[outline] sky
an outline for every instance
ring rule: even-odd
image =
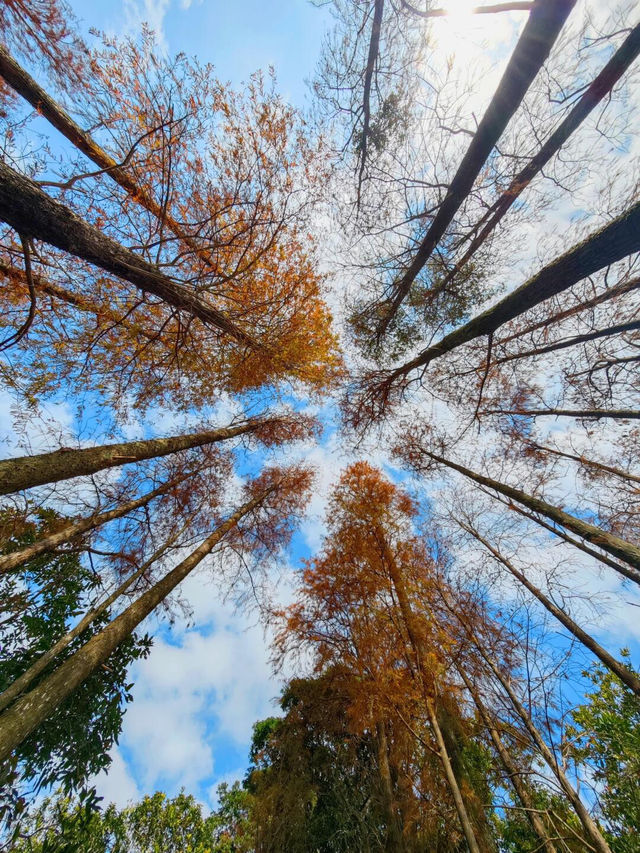
[[[248,763],[248,749],[253,722],[275,713],[280,683],[269,664],[268,640],[255,612],[241,612],[224,599],[206,567],[194,573],[180,589],[181,596],[190,603],[193,613],[189,623],[179,615],[171,628],[152,619],[146,628],[156,635],[151,657],[132,668],[134,702],[128,706],[119,746],[113,752],[111,769],[96,780],[99,795],[120,805],[158,789],[173,795],[183,787],[207,806],[215,805],[217,784],[243,777]],[[326,8],[317,8],[305,0],[247,0],[231,3],[215,0],[71,0],[71,5],[85,30],[91,27],[109,35],[136,34],[144,21],[156,32],[160,48],[171,54],[181,51],[215,65],[219,77],[238,85],[255,71],[273,65],[282,95],[299,108],[310,103],[306,80],[312,76],[323,37],[332,20]],[[290,565],[283,565],[278,595],[283,603],[291,597],[293,573],[302,559],[318,548],[322,538],[324,501],[341,468],[362,453],[398,478],[385,453],[371,445],[353,452],[343,450],[332,422],[334,413],[328,407],[320,413],[329,426],[321,443],[297,448],[293,453],[318,467],[319,475],[308,517],[290,553]],[[495,62],[477,88],[480,100],[491,92],[523,18],[502,16],[473,24],[495,45]],[[640,635],[632,606],[610,610],[593,629],[620,644],[636,645]],[[438,39],[447,51],[456,49],[464,23],[456,19],[438,24]],[[74,414],[66,403],[51,403],[47,414],[67,431],[77,431]],[[0,436],[5,436],[9,452],[16,452],[7,397],[0,397]],[[36,451],[48,445],[45,427],[41,435],[33,433],[31,448]],[[153,426],[166,435],[172,424],[168,417]],[[568,479],[560,488],[574,494],[578,486]],[[598,584],[587,572],[582,576],[587,589]]]

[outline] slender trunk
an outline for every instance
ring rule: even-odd
[[[516,794],[524,809],[533,830],[539,839],[545,853],[557,853],[556,847],[552,842],[524,783],[522,777],[503,742],[476,690],[461,667],[456,665],[457,670],[464,682],[488,731],[497,753]]]
[[[503,356],[493,360],[490,366],[494,367],[506,363],[531,357],[535,357],[575,346],[582,343],[586,343],[603,338],[622,334],[640,329],[640,319],[596,330],[532,349]]]
[[[620,283],[602,291],[595,296],[561,311],[551,316],[533,323],[522,329],[495,341],[497,345],[503,346],[510,342],[521,338],[541,329],[546,329],[552,324],[556,324],[581,312],[598,306],[632,292],[640,288],[640,276]]]
[[[0,494],[7,494],[44,484],[57,482],[79,476],[86,476],[108,468],[153,458],[159,458],[183,450],[218,442],[255,431],[265,424],[264,420],[254,419],[237,425],[172,437],[127,442],[80,449],[62,449],[44,454],[0,460]]]
[[[243,505],[221,525],[194,551],[97,634],[86,643],[32,690],[22,696],[0,716],[0,762],[7,760],[15,748],[72,694],[75,689],[87,679],[96,668],[101,665],[134,630],[213,549],[242,517],[258,506],[273,489],[273,487]]]
[[[423,449],[424,454],[435,461],[457,471],[475,482],[494,490],[549,518],[613,555],[640,570],[640,548],[596,526],[582,520],[541,499],[532,496],[516,488],[506,485]]]
[[[620,216],[548,265],[493,306],[475,317],[417,355],[414,359],[388,373],[388,384],[404,377],[416,368],[425,367],[434,360],[479,337],[492,334],[504,324],[551,297],[563,292],[586,277],[640,250],[640,201]]]
[[[383,335],[410,289],[413,282],[427,262],[472,188],[488,158],[545,61],[559,33],[574,5],[576,0],[539,0],[534,5],[502,78],[454,177],[443,201],[407,271],[395,285],[391,306],[378,329],[378,337]]]
[[[383,558],[389,572],[407,634],[425,699],[428,717],[436,739],[439,754],[465,839],[469,847],[470,853],[481,853],[472,822],[469,816],[450,758],[438,719],[433,699],[434,689],[429,675],[424,666],[424,652],[412,608],[407,593],[402,575],[394,556],[382,531],[376,526],[374,533],[382,552]]]
[[[577,462],[583,466],[614,475],[622,479],[633,482],[640,483],[640,476],[625,471],[616,467],[612,466],[581,456],[569,453],[544,445],[540,445],[534,442],[531,447]]]
[[[129,196],[154,216],[161,223],[166,226],[193,251],[213,269],[214,265],[210,252],[198,244],[193,237],[185,233],[183,228],[164,207],[156,202],[146,189],[138,184],[130,173],[99,146],[97,142],[73,120],[70,116],[19,64],[8,52],[5,48],[0,45],[0,74],[9,85],[61,133],[77,148],[126,191]]]
[[[491,658],[487,654],[479,643],[478,650],[505,691],[511,702],[545,761],[556,777],[561,787],[575,811],[589,840],[598,853],[613,853],[576,791],[559,764],[554,754],[547,744],[507,680],[502,674]]]
[[[168,304],[199,319],[208,325],[217,328],[245,345],[255,348],[260,346],[250,335],[239,328],[220,311],[200,298],[193,289],[168,277],[155,266],[106,235],[97,228],[76,215],[73,211],[44,192],[36,182],[12,169],[0,160],[0,218],[22,235],[41,240],[82,259],[132,284],[143,292],[153,294]]]
[[[180,530],[176,532],[146,561],[124,581],[108,596],[94,608],[86,613],[76,626],[67,632],[46,652],[42,655],[21,675],[6,688],[0,695],[0,712],[6,708],[47,668],[48,664],[71,644],[75,638],[81,634],[140,578],[144,575],[151,565],[163,556],[190,524],[191,518]]]
[[[61,529],[19,550],[0,556],[0,576],[39,555],[73,539],[82,534],[90,531],[146,505],[156,498],[188,478],[190,474],[184,474],[169,481],[137,499],[126,502],[109,511],[92,515],[67,525]]]
[[[563,531],[546,522],[542,519],[518,506],[510,501],[506,501],[494,495],[491,496],[494,497],[510,509],[531,520],[565,542],[590,556],[636,583],[640,584],[640,572],[612,560],[605,555],[591,548],[582,542],[571,537]]]
[[[358,173],[357,206],[359,209],[362,185],[364,177],[368,147],[368,139],[370,132],[370,125],[371,111],[370,100],[371,86],[376,63],[378,59],[379,47],[384,6],[384,0],[375,0],[372,26],[364,78],[362,111],[363,115],[362,130],[362,138],[359,155],[360,163]]]
[[[493,556],[496,560],[506,567],[509,572],[580,642],[588,649],[613,673],[637,695],[640,696],[640,678],[609,653],[590,635],[579,626],[565,611],[560,608],[536,586],[487,540],[477,530],[456,518],[457,524],[480,542]]]
[[[437,291],[443,290],[460,270],[471,258],[499,223],[520,195],[545,166],[561,149],[572,135],[593,110],[612,90],[615,85],[640,54],[640,23],[631,30],[631,32],[601,71],[594,79],[565,118],[526,166],[514,177],[507,189],[491,207],[484,219],[489,219],[473,239],[461,260],[457,262],[454,268],[438,286]]]
[[[388,758],[388,744],[383,721],[377,721],[376,726],[376,736],[378,752],[378,762],[383,798],[383,806],[388,826],[385,848],[390,853],[399,853],[403,850],[402,837],[394,804],[393,789]]]
[[[505,2],[489,5],[474,7],[469,10],[469,14],[493,14],[505,12],[520,11],[531,11],[536,0],[513,0],[510,2]],[[419,17],[427,19],[438,17],[445,17],[451,14],[451,9],[438,8],[423,10],[416,8],[406,0],[401,0],[401,6]]]
[[[454,799],[455,806],[470,853],[482,853],[475,837],[474,829],[469,818],[451,762],[447,751],[445,742],[439,725],[435,708],[432,700],[428,699],[426,703],[428,717],[438,745],[438,752],[444,768],[446,778]]]
[[[603,418],[627,420],[628,419],[640,419],[640,411],[623,409],[617,410],[595,409],[581,410],[550,408],[548,409],[533,410],[515,409],[511,410],[501,409],[495,409],[485,410],[482,414],[497,414],[528,417],[550,416],[563,417],[569,417],[579,419],[594,419],[598,420]]]

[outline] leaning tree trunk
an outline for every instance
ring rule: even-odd
[[[479,337],[492,334],[504,324],[553,296],[557,295],[588,276],[640,250],[640,201],[620,215],[620,216],[548,265],[493,306],[475,317],[420,353],[412,360],[389,372],[387,383],[391,384],[407,375],[416,368],[425,367],[434,360]]]
[[[103,629],[86,643],[30,692],[22,696],[0,716],[0,762],[6,761],[19,744],[67,699],[79,685],[83,683],[97,667],[104,663],[117,648],[134,630],[213,549],[231,529],[235,527],[240,519],[259,505],[274,488],[271,488],[244,504],[209,536],[201,545]]]
[[[0,556],[0,575],[5,573],[21,565],[39,555],[73,539],[78,536],[96,529],[101,526],[148,504],[155,498],[164,494],[172,488],[187,479],[191,474],[184,474],[167,482],[137,499],[126,502],[111,510],[97,514],[96,513],[67,525],[55,532],[50,534],[19,550]]]
[[[543,500],[530,495],[520,490],[475,472],[465,467],[423,449],[424,454],[435,461],[457,471],[477,483],[496,491],[563,526],[616,557],[626,562],[637,569],[640,569],[640,548],[594,525],[588,523]]]
[[[175,541],[183,534],[191,522],[190,518],[187,523],[181,529],[177,531],[147,560],[143,563],[110,594],[94,608],[86,613],[83,617],[72,629],[67,632],[48,650],[38,658],[34,662],[27,670],[10,684],[0,695],[0,711],[7,707],[46,669],[50,662],[69,646],[74,639],[81,634],[103,613],[119,598],[159,559],[164,555]]]
[[[487,540],[474,528],[456,519],[457,524],[475,538],[492,554],[495,559],[505,566],[512,576],[518,580],[573,636],[589,650],[613,673],[637,695],[640,696],[640,678],[630,671],[627,667],[608,652],[589,634],[580,627],[565,611],[560,608],[536,586]]]
[[[220,311],[200,298],[191,288],[168,277],[158,268],[108,236],[43,191],[36,182],[14,170],[0,159],[0,218],[16,230],[20,235],[41,240],[82,259],[132,284],[145,293],[151,293],[177,309],[198,318],[206,324],[222,331],[245,345],[255,348],[260,346],[250,335],[242,330]]]
[[[556,777],[563,791],[570,802],[580,821],[586,834],[597,853],[612,853],[611,849],[557,760],[511,686],[490,657],[486,653],[477,639],[473,638],[478,650],[503,688],[513,706],[543,758]]]
[[[511,410],[499,409],[486,410],[481,414],[494,414],[529,417],[551,416],[562,417],[569,417],[577,419],[616,419],[614,420],[640,419],[640,411],[623,409],[619,410],[594,409],[582,410],[549,408],[549,409],[532,410],[516,409]]]
[[[522,805],[533,830],[539,839],[545,853],[557,853],[556,848],[549,837],[547,830],[523,781],[522,776],[511,757],[477,692],[460,665],[455,666],[465,684],[488,731],[497,753],[516,794]]]
[[[195,253],[211,267],[215,267],[210,252],[198,244],[193,237],[185,233],[184,229],[164,207],[156,202],[148,191],[138,184],[122,163],[118,163],[98,145],[96,141],[74,121],[71,117],[19,64],[0,44],[0,74],[9,85],[87,157],[91,160],[108,176],[125,190],[131,199],[139,204],[166,226]]]
[[[575,0],[539,0],[534,5],[496,91],[461,162],[444,199],[407,271],[395,285],[392,303],[378,329],[378,337],[383,335],[410,289],[416,277],[425,265],[473,187],[488,158],[545,61],[562,27],[575,4]]]
[[[635,570],[630,567],[612,560],[606,555],[591,548],[582,541],[572,538],[564,531],[548,523],[543,519],[527,511],[516,504],[493,495],[498,500],[510,509],[531,520],[560,539],[621,574],[626,578],[636,583],[640,584],[640,572]]]
[[[478,225],[485,223],[454,268],[437,287],[437,292],[444,290],[458,272],[471,258],[499,223],[514,203],[534,178],[559,151],[596,106],[610,93],[615,85],[640,54],[640,23],[631,30],[625,40],[585,91],[565,118],[538,151],[520,172],[513,178],[509,186],[491,207]]]
[[[401,571],[390,548],[383,531],[376,525],[374,529],[374,535],[381,549],[398,601],[399,606],[425,699],[428,718],[438,746],[438,754],[442,763],[447,783],[450,789],[463,833],[471,853],[481,853],[474,827],[467,810],[438,719],[438,715],[432,698],[433,692],[429,684],[429,675],[424,666],[424,651],[415,622],[415,618],[407,593]]]
[[[62,449],[44,454],[0,460],[0,495],[27,489],[44,484],[57,482],[79,476],[86,476],[108,468],[165,456],[183,450],[218,442],[255,431],[265,424],[266,420],[256,419],[237,425],[172,437],[127,442],[80,449]]]

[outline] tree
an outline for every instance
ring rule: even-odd
[[[276,549],[287,542],[292,533],[293,517],[305,503],[311,476],[306,469],[293,469],[283,471],[268,469],[245,488],[246,501],[233,512],[190,554],[81,646],[57,668],[45,677],[31,690],[20,697],[0,715],[0,760],[6,760],[21,743],[104,664],[112,653],[128,640],[134,630],[195,568],[227,535],[241,536],[237,528],[242,519],[252,515],[260,529],[254,541],[240,541],[248,550],[257,549],[258,553]]]
[[[148,636],[140,636],[133,632],[118,648],[110,652],[73,695],[69,694],[46,719],[42,719],[14,749],[5,769],[9,768],[4,797],[4,818],[11,816],[11,798],[18,807],[24,807],[25,798],[51,785],[60,784],[69,791],[82,785],[86,779],[110,765],[109,749],[119,739],[125,704],[132,699],[126,672],[132,662],[149,654],[151,642]],[[29,559],[17,573],[3,579],[4,617],[0,626],[3,657],[0,663],[0,690],[3,690],[31,666],[34,661],[63,635],[83,608],[87,596],[95,592],[97,579],[90,569],[82,565],[76,553],[63,553],[59,555],[45,554]],[[60,661],[67,660],[104,627],[110,616],[108,608],[61,652]],[[42,518],[38,526],[29,525],[14,537],[17,544],[27,544],[51,518],[50,514]],[[52,669],[49,665],[36,681],[36,686],[46,681]],[[10,521],[9,512],[4,510],[3,523]]]

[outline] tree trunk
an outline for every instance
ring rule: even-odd
[[[620,216],[548,265],[493,306],[475,317],[420,353],[412,360],[390,372],[388,378],[389,384],[404,377],[416,368],[425,367],[434,360],[479,337],[492,334],[504,324],[553,296],[557,295],[588,276],[631,254],[640,250],[640,201]]]
[[[553,601],[538,588],[503,555],[475,529],[462,521],[455,519],[457,524],[480,542],[530,593],[580,642],[588,649],[613,673],[637,695],[640,696],[640,678],[633,673],[621,662],[608,653],[593,637],[586,632],[563,610],[555,605]]]
[[[640,54],[640,24],[634,27],[623,43],[592,82],[565,118],[526,166],[514,177],[508,188],[491,207],[483,219],[490,218],[472,241],[461,260],[456,263],[455,267],[438,286],[437,291],[443,290],[458,272],[470,259],[499,223],[517,199],[533,179],[558,152],[592,111],[612,90],[615,85]]]
[[[497,414],[517,416],[528,416],[532,417],[545,416],[570,417],[578,419],[598,419],[605,418],[626,420],[627,419],[640,419],[640,411],[623,409],[617,410],[595,409],[583,410],[563,409],[549,408],[551,409],[531,410],[508,410],[498,409],[486,410],[481,414]]]
[[[237,425],[184,435],[120,443],[80,449],[62,449],[44,454],[0,460],[0,494],[6,494],[48,483],[52,483],[76,477],[89,475],[108,468],[153,458],[159,458],[183,450],[222,441],[257,430],[266,421],[255,419]]]
[[[398,818],[394,806],[393,788],[388,758],[388,746],[384,722],[376,721],[376,736],[378,752],[378,762],[383,798],[383,806],[388,826],[385,848],[390,853],[402,853],[404,848],[402,842],[402,834],[398,822]]]
[[[104,663],[113,652],[134,630],[211,551],[242,517],[258,506],[273,489],[273,487],[240,508],[184,560],[141,596],[31,691],[21,697],[0,716],[0,762],[6,761],[17,746],[70,696],[73,691],[90,676],[94,669]]]
[[[594,849],[599,853],[612,853],[609,846],[572,785],[547,744],[508,682],[504,677],[490,657],[485,652],[479,643],[477,646],[478,650],[507,694],[511,702],[545,761],[556,777],[561,787],[574,809]]]
[[[191,288],[170,278],[153,265],[78,216],[70,209],[45,193],[34,181],[12,169],[0,160],[0,218],[22,235],[41,240],[99,267],[107,272],[131,283],[145,293],[153,294],[174,307],[233,337],[242,344],[255,348],[261,347],[250,335],[239,328],[220,311],[200,298]]]
[[[9,706],[47,667],[50,662],[69,646],[71,642],[85,630],[141,577],[153,563],[160,559],[192,522],[190,520],[178,531],[171,536],[163,546],[159,549],[108,596],[93,609],[86,613],[76,626],[63,635],[50,649],[43,654],[21,675],[0,694],[0,711]]]
[[[457,670],[465,684],[489,733],[501,762],[518,798],[521,802],[532,828],[540,841],[545,853],[557,853],[556,848],[549,837],[546,829],[523,781],[522,777],[503,742],[477,692],[464,672],[461,666],[456,665]]]
[[[636,583],[640,584],[640,573],[631,568],[619,563],[615,562],[605,555],[589,547],[582,542],[571,537],[563,531],[546,522],[542,519],[527,511],[512,502],[504,500],[494,495],[491,496],[494,497],[510,509],[533,521],[562,540],[614,570],[630,580]]]
[[[640,548],[596,526],[582,520],[541,499],[532,496],[520,490],[475,472],[465,467],[423,449],[424,454],[435,461],[457,471],[472,480],[498,492],[549,518],[613,555],[640,570]]]
[[[574,5],[576,0],[539,0],[534,5],[496,91],[453,178],[443,201],[407,271],[395,285],[391,306],[378,329],[378,338],[384,334],[416,277],[426,264],[462,204],[467,197],[491,153],[546,59],[559,33]]]
[[[74,121],[71,117],[19,64],[8,52],[5,48],[0,45],[0,74],[9,85],[73,144],[77,148],[126,191],[129,196],[165,225],[196,254],[212,268],[215,266],[208,251],[198,244],[194,238],[184,233],[184,229],[163,206],[158,204],[144,188],[137,184],[134,178],[106,152],[101,148],[95,140]]]
[[[618,468],[593,460],[588,459],[585,457],[572,454],[544,445],[540,445],[532,441],[531,446],[536,449],[578,462],[582,466],[611,474],[628,481],[633,482],[640,483],[640,476],[630,473]]]
[[[382,530],[376,525],[374,535],[380,547],[384,562],[387,566],[398,601],[402,618],[407,634],[425,699],[428,717],[438,745],[438,753],[443,766],[447,782],[452,794],[462,830],[471,853],[482,853],[458,783],[438,720],[433,698],[434,691],[429,674],[424,670],[423,651],[412,608],[406,590],[403,577]]]
[[[44,552],[48,551],[82,534],[96,529],[101,526],[126,514],[146,505],[155,498],[163,494],[189,477],[189,473],[168,481],[154,490],[134,500],[126,502],[115,508],[106,512],[92,515],[67,525],[61,529],[19,550],[0,556],[0,575],[9,571]]]

